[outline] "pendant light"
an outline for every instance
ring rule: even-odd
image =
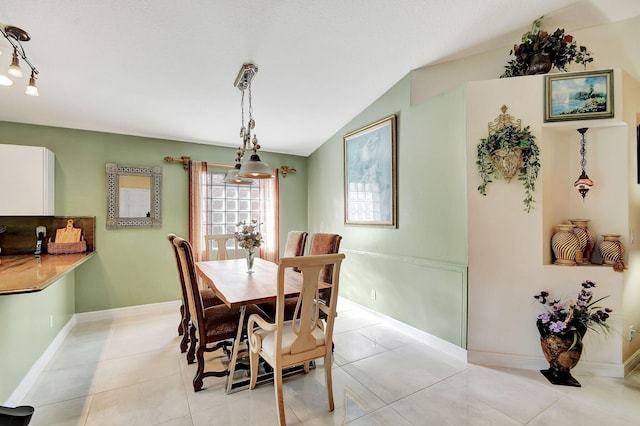
[[[242,163],[236,177],[255,179],[265,179],[274,177],[268,165],[259,158],[258,151],[260,148],[257,137],[252,131],[255,127],[255,122],[253,118],[252,100],[251,83],[259,68],[252,64],[244,64],[240,70],[233,85],[241,91],[241,125],[240,136],[242,139],[242,147],[239,148],[238,155],[241,161],[246,151],[251,149],[253,152],[248,161]],[[245,127],[245,93],[247,94],[248,116]],[[238,164],[238,160],[236,159],[236,168]]]
[[[241,158],[242,150],[239,148],[235,162],[235,167],[227,172],[223,180],[225,183],[241,185],[249,185],[253,184],[253,180],[249,178],[244,178],[238,176],[241,166]]]
[[[583,199],[584,199],[588,191],[594,186],[594,182],[590,179],[585,170],[586,162],[585,156],[586,154],[586,145],[585,134],[588,128],[581,128],[576,130],[581,134],[580,151],[581,159],[581,163],[580,161],[582,171],[580,176],[578,178],[574,183],[574,188],[578,190]]]

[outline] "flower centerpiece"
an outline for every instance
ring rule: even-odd
[[[571,35],[565,34],[565,30],[558,28],[552,34],[541,29],[543,16],[533,22],[531,30],[523,34],[520,44],[515,44],[510,54],[516,57],[508,61],[501,78],[546,73],[553,67],[563,71],[567,71],[567,65],[573,62],[584,65],[586,70],[587,63],[593,62],[590,51],[584,46],[578,46]]]
[[[531,134],[529,125],[521,129],[515,125],[509,124],[494,131],[486,138],[482,138],[477,147],[477,158],[476,163],[482,182],[477,188],[480,193],[486,196],[487,185],[492,182],[492,178],[498,178],[501,174],[507,182],[516,174],[523,185],[525,190],[525,197],[523,201],[526,212],[530,212],[534,201],[533,194],[540,167],[539,154],[539,149],[535,141],[535,137]],[[512,152],[517,158],[508,156]],[[504,106],[503,112],[507,110]]]
[[[240,247],[247,250],[247,273],[253,273],[253,266],[255,255],[255,249],[261,246],[263,240],[261,232],[258,229],[259,224],[257,220],[253,220],[248,224],[244,221],[239,221],[236,225],[239,230],[234,234],[237,242]]]
[[[581,284],[581,288],[575,301],[567,300],[552,299],[549,292],[543,291],[533,297],[545,306],[546,312],[538,315],[536,323],[540,336],[542,350],[551,367],[547,370],[541,370],[542,374],[553,384],[557,384],[580,387],[580,383],[571,376],[570,371],[578,362],[582,351],[582,339],[589,329],[604,332],[609,330],[608,318],[613,310],[596,305],[608,296],[601,297],[594,300],[593,289],[597,286],[594,282],[587,280]]]

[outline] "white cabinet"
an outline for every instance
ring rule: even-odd
[[[55,157],[54,153],[43,147],[0,144],[0,216],[27,216],[54,215],[55,171]]]

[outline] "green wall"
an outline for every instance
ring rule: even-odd
[[[74,313],[74,273],[69,273],[53,284],[40,292],[5,296],[0,296],[0,405],[8,398],[32,366],[36,362],[69,320]]]
[[[71,282],[56,283],[41,293],[0,296],[0,402],[4,402],[74,312],[86,312],[175,300],[180,298],[175,260],[166,240],[167,233],[188,236],[188,177],[181,164],[164,162],[164,156],[179,157],[186,154],[194,159],[230,164],[235,156],[235,149],[173,141],[5,122],[0,122],[0,143],[46,147],[56,154],[55,214],[61,216],[96,216],[96,255],[63,279]],[[105,167],[107,163],[147,166],[161,166],[163,170],[161,207],[162,228],[106,230],[105,226],[106,210],[106,176]],[[263,152],[260,157],[274,168],[284,165],[297,169],[296,173],[280,179],[281,224],[280,239],[285,242],[288,230],[307,229],[307,159],[303,157]],[[49,314],[54,314],[56,327],[49,329]],[[45,313],[46,321],[41,318]]]
[[[466,347],[467,273],[466,151],[465,144],[466,124],[465,89],[459,88],[435,97],[417,106],[410,106],[410,79],[407,75],[312,154],[309,161],[309,232],[336,232],[343,236],[341,247],[347,256],[342,269],[340,295],[461,347]],[[343,174],[343,135],[392,114],[398,115],[397,154],[398,228],[394,229],[344,225]],[[371,299],[371,290],[376,290],[376,300]]]
[[[235,156],[235,149],[173,141],[68,129],[0,122],[0,143],[45,146],[56,154],[56,215],[96,216],[96,239],[97,255],[76,271],[76,312],[85,312],[174,300],[180,298],[174,261],[166,239],[168,233],[188,235],[188,176],[180,164],[164,162],[164,156],[179,157],[186,154],[194,159],[230,164]],[[153,228],[107,230],[105,226],[106,208],[105,167],[107,163],[147,166],[162,166],[162,228]],[[306,158],[281,154],[263,153],[263,159],[273,167],[285,165],[295,168],[299,171],[280,180],[281,198],[281,239],[292,229],[303,229],[306,225]]]

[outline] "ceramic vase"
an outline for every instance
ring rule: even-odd
[[[253,270],[255,255],[255,248],[249,248],[251,249],[247,249],[247,255],[246,259],[247,267],[247,273],[251,274],[255,271]]]
[[[582,254],[582,264],[590,264],[592,255],[596,245],[596,235],[588,226],[589,219],[568,219],[575,227],[573,231],[580,241]]]
[[[560,224],[558,227],[558,231],[552,236],[551,243],[552,248],[555,258],[554,264],[568,266],[576,266],[577,264],[582,262],[582,253],[579,239],[573,231],[575,225],[571,224]]]
[[[625,251],[624,246],[620,240],[621,235],[617,234],[603,234],[604,240],[600,243],[599,248],[600,253],[602,257],[604,264],[609,265],[614,265],[618,262],[623,260],[623,256]]]
[[[548,73],[552,67],[552,62],[549,53],[538,52],[533,54],[529,56],[529,67],[526,73],[527,75],[544,74]]]
[[[582,340],[586,332],[586,328],[564,334],[554,334],[546,331],[542,325],[539,319],[536,324],[540,333],[540,342],[543,353],[549,365],[549,369],[539,371],[553,384],[580,387],[582,385],[571,375],[570,370],[579,362],[583,347]]]

